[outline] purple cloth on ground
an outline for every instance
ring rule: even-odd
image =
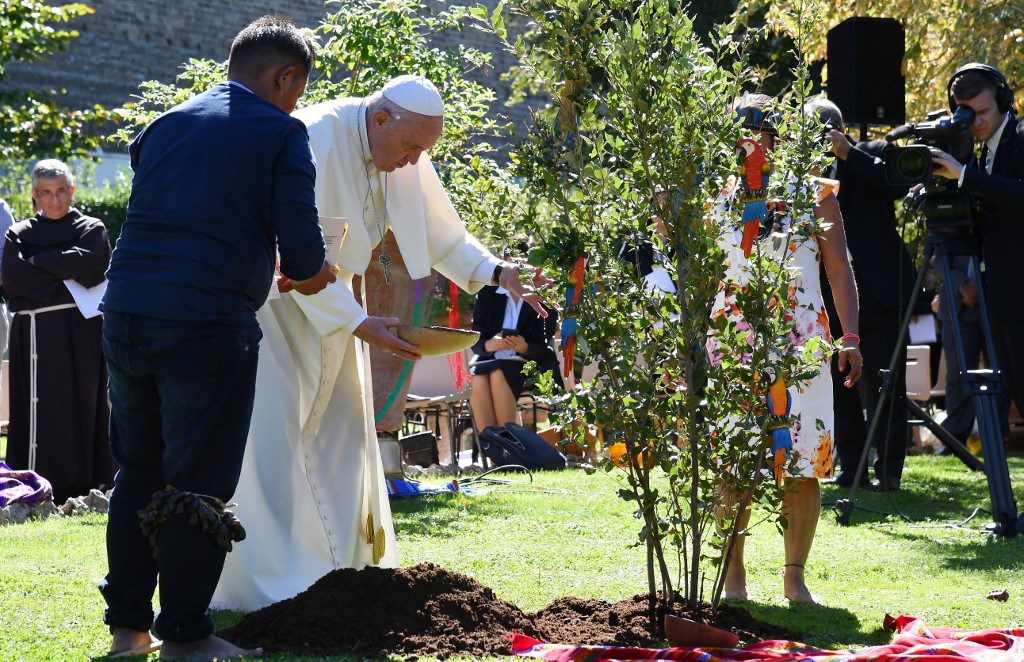
[[[14,470],[9,467],[4,462],[0,462],[0,509],[12,503],[33,503],[52,500],[53,494],[52,487],[49,481],[34,471],[24,470]]]

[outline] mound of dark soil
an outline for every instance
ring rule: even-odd
[[[245,647],[261,646],[268,652],[286,652],[316,656],[352,654],[369,657],[432,655],[442,659],[457,656],[485,657],[509,654],[509,637],[513,630],[552,643],[630,646],[663,645],[663,639],[650,631],[645,595],[614,603],[570,597],[560,599],[538,612],[527,615],[514,605],[495,596],[493,590],[466,576],[428,563],[401,569],[367,568],[363,570],[341,569],[328,574],[302,594],[247,615],[238,624],[217,634]],[[795,638],[788,631],[755,620],[743,609],[722,605],[714,625],[737,632],[744,641]],[[677,606],[677,615],[696,617]],[[696,618],[707,621],[701,613]]]

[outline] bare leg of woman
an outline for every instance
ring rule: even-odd
[[[734,544],[725,576],[723,592],[723,597],[728,599],[743,600],[749,599],[746,584],[744,557],[744,548],[745,536],[738,535]],[[749,525],[750,513],[749,508],[740,513],[737,525],[738,531],[743,531]]]
[[[483,375],[473,375],[471,384],[472,388],[470,396],[470,403],[476,428],[479,431],[498,424],[492,394],[489,374]],[[494,372],[500,373],[500,369]]]
[[[518,423],[516,400],[501,370],[495,370],[489,373],[490,383],[490,391],[493,404],[493,409],[498,426],[510,422]]]
[[[820,514],[820,486],[817,478],[795,478],[789,480],[784,498],[782,511],[787,520],[788,525],[784,533],[785,562],[784,575],[784,593],[789,600],[797,602],[817,603],[816,599],[810,592],[805,583],[805,567],[813,541]]]

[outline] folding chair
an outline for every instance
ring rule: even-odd
[[[524,390],[517,401],[517,410],[521,416],[529,411],[532,417],[529,426],[533,432],[538,432],[538,421],[537,419],[538,413],[550,414],[551,408],[546,404],[538,402],[537,398],[533,392],[529,390]]]
[[[937,374],[931,388],[931,395],[933,398],[940,397],[945,397],[946,378],[946,353],[940,349],[939,363],[937,370]]]
[[[906,378],[907,397],[919,402],[928,402],[932,397],[932,384],[930,362],[930,347],[926,345],[912,345],[907,347]]]
[[[546,415],[551,413],[551,408],[546,404],[538,402],[534,393],[529,389],[525,389],[517,400],[516,407],[521,419],[526,412],[530,412],[532,417],[530,426],[533,432],[538,432],[538,427],[537,416],[539,411]],[[556,355],[558,369],[560,374],[562,369],[562,356],[557,346],[557,341],[552,339],[549,343]]]
[[[486,467],[486,459],[480,452],[478,435],[473,420],[470,402],[470,386],[460,393],[455,390],[447,356],[429,356],[417,361],[413,368],[405,408],[406,428],[421,427],[428,430],[430,416],[434,418],[434,433],[441,439],[441,419],[444,418],[450,446],[452,461],[457,463],[461,445],[461,432],[467,424],[473,432],[473,443],[484,467]]]

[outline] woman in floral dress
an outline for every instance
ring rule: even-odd
[[[785,212],[769,214],[758,229],[755,251],[781,259],[791,257],[791,280],[788,287],[793,323],[790,348],[801,346],[811,337],[822,337],[831,342],[820,289],[819,260],[824,262],[843,329],[852,330],[843,336],[840,367],[852,366],[845,385],[852,388],[859,378],[862,362],[857,333],[857,292],[847,252],[841,213],[830,182],[815,182],[818,194],[813,216],[823,222],[820,233],[797,232],[793,219]],[[787,521],[784,537],[785,558],[784,591],[787,598],[799,602],[816,602],[805,583],[804,571],[820,514],[820,479],[831,477],[833,470],[833,405],[831,375],[826,357],[822,355],[819,375],[789,391],[792,396],[791,427],[793,449],[785,470],[785,493],[781,510]],[[735,223],[736,213],[726,213],[731,207],[742,204],[739,181],[724,191],[713,214],[720,232],[719,245],[726,250],[726,279],[742,286],[748,278],[742,226]],[[764,95],[744,95],[735,109],[769,160],[776,133],[764,114],[771,99]],[[724,591],[725,598],[747,599],[742,536],[737,537],[726,573]],[[723,291],[717,298],[712,316],[727,315],[742,325],[731,299]],[[746,528],[750,510],[741,514],[740,528]],[[813,224],[813,219],[806,218],[799,222]]]

